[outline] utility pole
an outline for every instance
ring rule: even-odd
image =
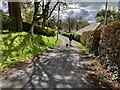
[[[104,27],[107,23],[107,10],[108,4],[108,0],[106,0],[105,12],[105,16],[104,23]]]
[[[118,11],[120,14],[120,0],[118,3]]]
[[[58,28],[57,35],[57,39],[58,41],[58,37],[60,26],[59,22],[60,10],[60,5],[59,0],[58,1],[59,5],[58,3],[58,24],[57,22]]]

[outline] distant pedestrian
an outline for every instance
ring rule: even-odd
[[[61,31],[59,29],[59,34],[61,34]]]
[[[69,45],[72,46],[71,43],[73,38],[73,34],[71,33],[69,36]]]

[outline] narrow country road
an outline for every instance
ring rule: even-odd
[[[2,74],[2,78],[1,76],[0,78],[2,81],[2,83],[0,83],[0,87],[5,88],[22,88],[23,90],[26,88],[99,88],[102,86],[97,85],[97,83],[88,78],[88,73],[94,73],[94,67],[92,70],[90,63],[95,59],[94,57],[84,53],[83,50],[79,49],[76,44],[72,42],[73,47],[66,47],[65,44],[68,43],[68,39],[67,38],[63,36],[59,36],[62,41],[60,44],[53,49],[51,49],[44,53],[25,63],[20,66],[19,66],[16,68],[14,68],[7,72]]]

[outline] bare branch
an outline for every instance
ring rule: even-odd
[[[52,14],[56,7],[59,3],[58,1],[55,5],[47,18],[48,19]]]

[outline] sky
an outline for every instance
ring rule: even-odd
[[[65,8],[64,10],[62,6],[60,12],[60,19],[64,20],[65,19],[68,17],[78,18],[81,17],[85,20],[89,22],[90,23],[94,23],[96,20],[95,15],[96,17],[97,12],[98,12],[103,9],[105,9],[105,2],[101,2],[98,0],[95,2],[96,1],[94,0],[94,2],[74,2],[77,0],[73,0],[75,1],[71,3],[67,6],[66,10]],[[118,8],[118,1],[120,1],[120,0],[114,0],[114,2],[112,2],[109,0],[108,4],[108,8],[111,8],[109,7],[114,6],[115,8],[116,11]],[[58,13],[58,11],[57,10],[53,12],[53,14],[57,19]],[[5,6],[4,4],[3,9],[5,12],[8,8],[8,6],[6,5]],[[2,7],[0,4],[0,8]],[[87,1],[89,0],[85,0]]]
[[[61,10],[60,14],[61,18],[62,19],[66,19],[68,17],[72,17],[79,18],[81,15],[82,18],[90,23],[94,23],[96,21],[96,17],[95,19],[97,12],[98,12],[103,9],[105,9],[105,2],[77,2],[75,3],[74,3],[68,6],[69,7],[65,10]],[[108,8],[111,8],[111,6],[114,6],[116,11],[118,8],[118,2],[109,2],[108,4]],[[57,11],[55,12],[56,14],[57,16]]]
[[[2,9],[2,1],[0,1],[0,9]]]

